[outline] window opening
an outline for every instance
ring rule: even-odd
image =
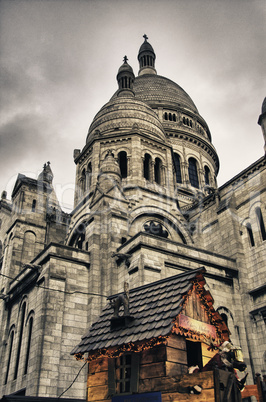
[[[88,188],[90,188],[92,179],[92,166],[91,162],[89,162],[87,172],[87,178]]]
[[[122,178],[126,178],[128,174],[127,161],[127,153],[125,151],[121,151],[118,155],[120,169],[121,175]]]
[[[189,173],[189,178],[190,182],[193,187],[199,188],[199,182],[197,168],[197,163],[195,159],[194,158],[190,158],[189,161],[189,169],[188,167]]]
[[[257,217],[260,228],[262,239],[263,241],[266,240],[266,234],[264,222],[261,210],[260,206],[259,208],[258,206],[255,210]]]
[[[247,223],[246,226],[247,231],[249,238],[251,246],[254,247],[255,245],[255,243],[253,233],[252,228],[250,223]]]
[[[156,158],[155,161],[154,170],[154,174],[155,182],[159,184],[161,184],[161,167],[162,163],[160,159],[158,158]]]
[[[146,180],[150,180],[150,167],[151,157],[150,155],[146,153],[144,157],[144,177]]]
[[[209,178],[210,174],[210,170],[207,165],[206,167],[205,165],[204,170],[205,184],[208,185],[210,184],[210,176]]]
[[[130,391],[131,368],[131,355],[129,354],[125,354],[116,359],[116,392],[119,393],[129,393]]]
[[[8,359],[6,375],[5,380],[5,384],[7,383],[8,379],[9,372],[11,361],[12,351],[13,347],[14,335],[14,330],[12,330],[10,334],[9,347]]]
[[[174,161],[175,171],[176,179],[176,183],[182,183],[181,170],[180,160],[180,156],[176,153],[174,153]]]
[[[19,365],[21,349],[23,336],[24,324],[25,319],[26,303],[24,303],[22,307],[21,318],[20,329],[19,338],[17,355],[16,362],[14,378],[15,379],[17,378]]]
[[[33,321],[33,317],[31,317],[29,321],[28,338],[27,346],[26,355],[25,365],[24,374],[27,374],[28,369],[29,357],[30,353],[31,339],[32,335]]]
[[[202,354],[201,343],[199,342],[195,342],[188,340],[186,340],[187,357],[188,367],[198,365],[200,369],[203,365],[202,362]]]
[[[85,234],[83,233],[78,237],[77,242],[77,247],[78,249],[82,249],[83,248],[83,244],[85,239]]]
[[[35,212],[36,210],[36,202],[35,198],[32,202],[32,212]]]

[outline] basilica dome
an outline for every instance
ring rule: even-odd
[[[96,137],[107,136],[116,133],[119,135],[126,133],[132,130],[138,130],[150,137],[154,139],[159,139],[165,141],[165,135],[163,127],[156,113],[148,105],[132,96],[118,96],[120,95],[114,97],[105,105],[102,108],[96,115],[90,127],[86,142],[88,143]]]
[[[151,74],[137,76],[134,82],[134,90],[136,98],[148,104],[154,108],[160,107],[177,108],[184,108],[189,110],[195,113],[199,113],[194,103],[188,94],[177,84],[169,79],[159,75]]]

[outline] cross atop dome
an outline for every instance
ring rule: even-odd
[[[146,42],[148,39],[148,37],[145,33],[143,36]]]
[[[126,55],[125,55],[123,59],[124,63],[127,63],[128,59]]]

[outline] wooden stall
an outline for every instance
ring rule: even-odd
[[[218,313],[213,309],[213,300],[209,292],[204,289],[203,270],[195,270],[150,284],[111,298],[99,319],[72,352],[76,358],[88,361],[87,401],[92,402],[106,402],[111,400],[115,402],[144,401],[158,402],[191,401],[241,401],[241,397],[236,385],[234,375],[229,372],[218,370],[188,374],[188,366],[198,366],[200,370],[217,352],[210,347],[228,339],[229,331]],[[124,316],[123,311],[128,312]]]

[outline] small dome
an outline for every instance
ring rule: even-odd
[[[108,135],[111,134],[113,135],[117,133],[119,135],[133,130],[137,127],[137,129],[154,139],[159,139],[165,141],[165,135],[163,127],[156,113],[146,104],[132,97],[125,97],[115,96],[97,113],[89,129],[89,132],[87,138],[87,143],[91,141],[95,137]]]
[[[147,41],[148,38],[147,35],[143,35],[144,39],[145,39],[139,50],[138,56],[139,66],[139,75],[152,74],[157,74],[156,70],[155,69],[155,60],[156,56],[154,51],[151,45]]]
[[[126,56],[124,58],[124,62],[120,67],[118,71],[118,76],[119,74],[119,73],[128,72],[133,74],[134,75],[132,67],[127,63],[127,59],[128,60]]]
[[[119,86],[118,95],[127,96],[134,96],[133,87],[133,85],[135,77],[132,67],[127,63],[127,56],[125,56],[123,65],[119,68],[117,76],[118,86]]]
[[[111,150],[109,150],[106,155],[105,158],[100,167],[100,172],[103,173],[107,173],[105,174],[112,173],[116,174],[121,177],[120,168],[116,160],[115,159],[113,154]]]
[[[144,52],[149,52],[154,53],[155,56],[154,50],[150,43],[145,40],[141,46],[139,50],[139,57],[141,53]]]

